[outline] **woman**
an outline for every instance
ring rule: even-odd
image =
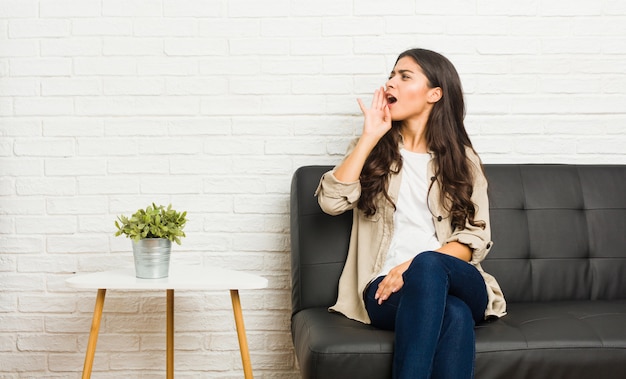
[[[353,319],[395,332],[393,378],[473,378],[475,343],[473,326],[484,319],[505,315],[505,301],[499,286],[494,278],[482,270],[480,263],[491,249],[487,185],[480,160],[473,148],[464,126],[464,102],[460,79],[453,65],[440,54],[425,49],[412,49],[400,54],[385,87],[376,89],[369,109],[358,99],[364,119],[362,136],[352,143],[343,161],[333,170],[323,175],[316,193],[322,209],[327,213],[335,215],[351,209],[355,210],[348,257],[340,279],[337,303],[331,309]]]

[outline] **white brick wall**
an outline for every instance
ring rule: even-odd
[[[74,273],[103,270],[131,263],[130,241],[113,237],[115,215],[127,214],[153,201],[189,210],[188,238],[175,248],[174,260],[239,269],[267,276],[270,286],[263,291],[241,291],[254,369],[258,378],[286,379],[299,377],[289,334],[290,302],[288,195],[292,171],[304,164],[335,164],[362,124],[355,97],[367,99],[374,88],[383,83],[398,53],[409,47],[427,47],[444,53],[456,64],[464,83],[468,104],[467,127],[484,162],[626,163],[626,4],[622,1],[553,0],[547,1],[456,0],[452,1],[302,0],[0,0],[0,359],[0,378],[79,378],[96,292],[68,289],[63,282]],[[153,292],[128,293],[109,291],[95,363],[94,378],[160,378],[164,369],[164,295]],[[228,293],[181,292],[176,301],[176,369],[178,378],[240,378],[242,374]]]

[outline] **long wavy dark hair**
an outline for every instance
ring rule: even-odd
[[[427,122],[425,134],[428,149],[434,153],[434,174],[441,187],[441,202],[449,213],[453,229],[464,229],[467,221],[472,226],[486,227],[484,221],[475,220],[476,207],[472,201],[473,183],[471,164],[466,155],[466,147],[473,148],[464,125],[465,108],[461,82],[457,71],[448,59],[433,51],[422,49],[411,49],[400,54],[396,62],[404,57],[410,57],[419,65],[428,80],[430,88],[441,87],[442,97],[433,106]],[[395,206],[387,191],[390,174],[399,172],[402,167],[402,159],[399,149],[401,121],[392,121],[392,127],[378,143],[368,157],[360,175],[362,189],[358,207],[367,216],[373,216],[377,210],[377,202],[381,196]],[[435,185],[433,180],[429,186]]]

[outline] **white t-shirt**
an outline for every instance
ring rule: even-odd
[[[424,153],[414,153],[401,148],[400,152],[403,158],[402,177],[394,218],[394,233],[386,259],[379,276],[387,275],[392,268],[413,258],[421,252],[437,249],[440,245],[436,237],[434,225],[432,219],[432,215],[427,206],[427,197],[429,181],[427,177],[427,166],[431,155]]]

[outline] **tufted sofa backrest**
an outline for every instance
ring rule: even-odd
[[[520,165],[486,165],[486,170],[489,183],[490,212],[494,245],[483,267],[497,277],[509,302],[626,298],[626,166]]]
[[[506,165],[485,165],[489,188],[491,227],[494,246],[483,264],[484,269],[497,278],[508,302],[598,299],[626,299],[626,166],[614,165],[536,165],[510,164]],[[304,166],[294,173],[291,190],[292,308],[294,313],[303,308],[332,306],[337,296],[337,285],[347,254],[352,218],[352,211],[339,216],[328,216],[320,210],[314,192],[323,173],[330,170],[332,166]]]

